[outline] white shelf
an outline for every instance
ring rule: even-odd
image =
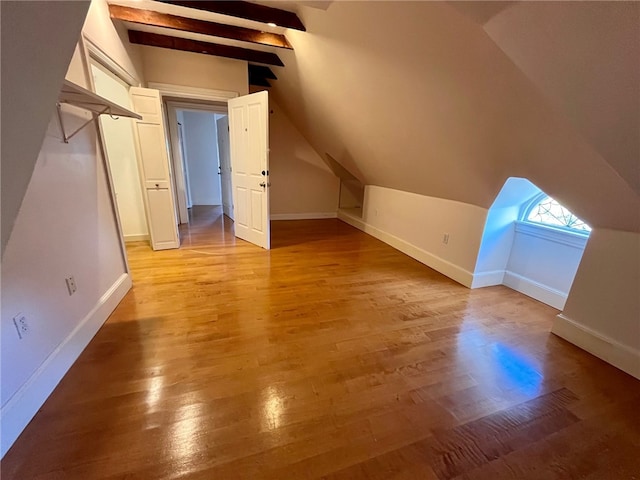
[[[96,118],[100,115],[107,114],[113,117],[126,117],[141,120],[142,116],[117,104],[68,80],[65,80],[59,95],[58,102],[58,115],[65,143]],[[89,111],[93,114],[93,118],[85,123],[79,128],[70,134],[66,134],[60,110],[60,104],[69,104]]]

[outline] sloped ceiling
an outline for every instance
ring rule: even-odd
[[[3,254],[32,174],[62,83],[81,31],[89,6],[90,1],[1,1],[0,5],[1,25],[2,136],[1,193],[2,201],[1,244]]]
[[[366,184],[378,185],[405,191],[464,202],[488,208],[509,176],[526,177],[594,226],[631,231],[640,231],[640,197],[623,174],[579,129],[560,105],[554,104],[484,31],[481,24],[447,3],[423,2],[333,2],[326,11],[303,7],[298,12],[308,32],[286,32],[295,52],[281,52],[286,68],[275,70],[279,78],[272,91],[278,102],[318,152],[330,155]],[[490,22],[520,7],[519,3],[499,11]],[[544,22],[545,15],[554,15],[553,9],[536,21]],[[625,164],[638,159],[628,158]]]
[[[583,136],[636,192],[640,195],[640,2],[523,2],[494,16],[484,25],[484,29],[494,41],[556,107],[563,111]]]
[[[483,25],[504,10],[516,4],[515,1],[500,0],[498,1],[451,1],[447,3],[479,24]]]

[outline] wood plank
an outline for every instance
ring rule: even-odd
[[[278,26],[304,31],[306,30],[300,19],[295,13],[280,9],[251,3],[244,1],[232,1],[216,0],[212,1],[204,0],[158,0],[164,3],[202,10],[220,14],[242,18],[263,23],[273,23]]]
[[[628,479],[640,472],[640,416],[640,382],[549,333],[556,310],[502,286],[469,290],[338,219],[272,222],[272,250],[266,251],[234,238],[233,223],[216,207],[193,207],[190,224],[181,226],[182,248],[154,253],[145,241],[126,245],[134,285],[2,461],[2,479],[196,479],[229,478],[290,479],[302,478],[467,480]]]
[[[136,44],[177,50],[223,57],[278,66],[284,66],[279,57],[273,53],[254,50],[237,47],[205,42],[170,36],[138,31],[130,30],[128,32],[130,42]]]
[[[293,49],[284,35],[236,26],[189,18],[147,10],[133,8],[114,4],[109,4],[110,18],[138,24],[173,29],[181,31],[196,33],[246,42],[288,49]]]

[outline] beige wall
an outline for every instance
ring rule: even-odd
[[[438,271],[468,287],[472,284],[477,252],[480,246],[487,210],[473,205],[376,186],[365,186],[365,192],[362,219],[354,221],[341,215],[347,221]],[[446,244],[443,240],[445,233],[449,236]]]
[[[563,312],[556,322],[553,331],[635,376],[640,379],[640,235],[632,233],[600,229],[595,229],[591,234]]]
[[[516,2],[489,21],[484,27],[488,34],[509,57],[568,118],[584,137],[621,176],[640,194],[640,60],[640,2]]]
[[[316,151],[330,154],[364,183],[477,205],[488,209],[508,176],[526,177],[592,225],[628,231],[640,231],[640,198],[558,109],[531,82],[478,25],[445,3],[429,2],[385,2],[335,2],[325,11],[301,9],[307,32],[288,32],[294,52],[281,52],[286,68],[280,70],[273,88],[275,98]]]
[[[248,94],[248,69],[246,61],[236,60],[188,52],[152,47],[141,47],[145,81],[217,90],[232,91],[242,95]]]
[[[339,179],[336,177],[290,121],[286,115],[271,98],[270,103],[270,175],[271,188],[270,195],[271,215],[288,214],[317,214],[322,213],[333,214],[337,211],[339,190]]]

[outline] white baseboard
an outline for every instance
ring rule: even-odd
[[[131,287],[132,283],[129,275],[125,272],[100,299],[95,306],[69,335],[47,358],[43,363],[24,384],[8,401],[0,412],[1,433],[0,438],[0,458],[3,457],[55,388],[91,340]]]
[[[504,276],[503,284],[519,292],[538,300],[559,310],[563,309],[567,299],[568,294],[539,283],[535,281],[510,271],[505,271]]]
[[[640,351],[627,346],[575,321],[570,319],[562,314],[557,315],[552,328],[552,333],[587,351],[597,357],[627,373],[640,380]]]
[[[360,230],[364,231],[365,227],[365,223],[361,217],[357,217],[346,212],[340,209],[337,213],[337,218],[354,227]]]
[[[337,218],[337,212],[313,212],[311,213],[295,213],[273,214],[270,215],[270,220],[299,220],[316,219]]]
[[[498,285],[502,285],[504,281],[505,271],[503,270],[498,270],[494,271],[484,272],[474,274],[471,289],[486,287]]]
[[[472,273],[442,258],[416,246],[402,239],[370,225],[362,220],[355,217],[344,212],[338,212],[338,218],[353,226],[378,239],[439,272],[465,286],[471,288],[473,277]]]
[[[143,241],[148,241],[150,237],[149,236],[148,234],[142,234],[138,235],[123,235],[125,243]]]

